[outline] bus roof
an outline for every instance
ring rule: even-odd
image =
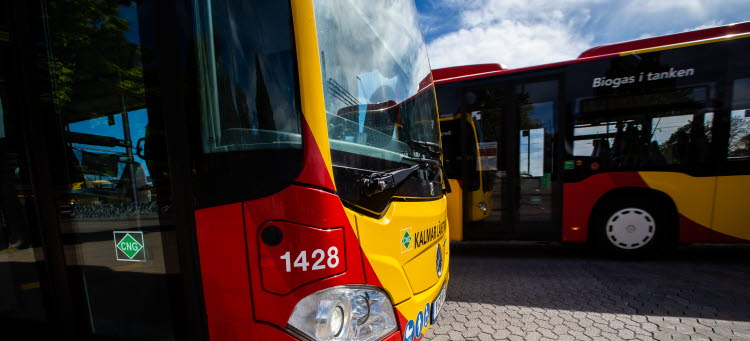
[[[571,60],[567,61],[532,66],[515,69],[502,68],[498,70],[489,70],[482,72],[472,72],[475,65],[467,65],[433,70],[434,84],[440,84],[449,83],[480,78],[517,73],[539,69],[544,69],[592,60],[603,59],[614,55],[606,55],[604,56],[597,56],[588,58]]]
[[[497,71],[507,70],[508,68],[500,64],[474,64],[472,65],[466,65],[442,68],[434,69],[432,71],[434,81],[435,81],[458,77],[465,75],[474,75]]]
[[[441,84],[493,76],[502,75],[555,67],[618,56],[624,52],[646,49],[663,46],[677,47],[684,43],[699,41],[708,42],[711,38],[729,37],[750,32],[750,22],[745,22],[712,28],[675,34],[594,47],[582,53],[577,59],[514,69],[510,69],[499,64],[482,64],[458,66],[432,70],[435,84]]]
[[[750,32],[750,22],[745,22],[705,29],[673,34],[650,38],[629,41],[594,47],[583,52],[578,58],[583,58],[624,52],[682,43],[686,42],[697,41]]]

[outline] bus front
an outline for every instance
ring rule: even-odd
[[[217,1],[201,12],[206,16],[198,21],[198,60],[201,89],[203,152],[196,175],[199,192],[223,199],[217,203],[208,202],[195,212],[204,292],[210,338],[342,340],[419,340],[438,316],[446,295],[448,272],[448,239],[445,194],[436,103],[426,51],[418,26],[415,4],[409,0],[384,3],[353,0],[343,1],[320,0],[265,3],[253,8],[229,1],[224,8]],[[227,14],[236,19],[241,11],[251,12],[255,21],[265,22],[264,30],[238,32],[233,26],[241,20],[215,20]],[[234,186],[214,186],[216,182],[235,182]]]
[[[345,213],[358,237],[362,249],[367,283],[384,289],[395,309],[403,340],[419,340],[437,317],[445,297],[448,275],[448,237],[446,201],[447,181],[442,172],[439,128],[435,97],[426,51],[418,26],[416,9],[411,1],[374,2],[366,1],[336,1],[320,0],[314,2],[319,57],[333,176]]]

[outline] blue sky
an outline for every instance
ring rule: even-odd
[[[481,63],[500,63],[512,68],[562,61],[576,58],[580,53],[593,46],[722,25],[750,20],[750,0],[632,0],[626,1],[604,0],[416,0],[421,27],[427,43],[432,68]]]

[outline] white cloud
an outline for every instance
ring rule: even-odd
[[[684,29],[682,32],[685,32],[698,30],[710,28],[727,24],[720,20],[712,20],[712,21],[693,27]]]
[[[588,39],[582,39],[569,29],[558,24],[551,23],[528,25],[506,20],[494,25],[461,30],[441,37],[429,44],[428,49],[431,64],[433,68],[480,63],[501,63],[514,68],[575,58],[579,53],[589,47]]]
[[[565,0],[561,1],[547,0],[485,0],[463,5],[460,10],[460,20],[463,28],[437,38],[427,46],[433,68],[480,63],[501,63],[515,68],[575,58],[581,52],[591,46],[592,37],[578,32],[581,25],[585,25],[591,18],[590,10],[579,6],[583,3],[596,3],[600,0]]]
[[[433,37],[428,46],[432,68],[481,63],[501,63],[515,68],[573,59],[587,49],[593,46],[687,31],[747,20],[750,15],[750,3],[746,0],[639,0],[624,1],[602,0],[473,0],[462,2],[455,0],[427,0],[440,9],[443,15],[456,14],[456,18],[441,18],[435,13],[430,14],[431,26],[425,28]],[[450,21],[460,22],[459,29],[434,37],[435,31],[440,31],[441,23]]]
[[[586,24],[591,18],[591,12],[585,7],[575,7],[585,3],[595,3],[599,0],[569,0],[565,1],[543,0],[487,0],[474,2],[469,5],[464,4],[460,17],[463,29],[446,34],[432,41],[428,46],[432,68],[481,63],[500,63],[515,68],[575,58],[581,52],[591,46],[592,37],[580,33],[579,27]]]

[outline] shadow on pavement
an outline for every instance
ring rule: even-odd
[[[500,242],[453,242],[451,246],[451,279],[448,297],[449,301],[483,303],[561,310],[582,311],[617,314],[627,314],[705,318],[750,322],[750,245],[696,245],[680,247],[659,258],[639,261],[619,261],[597,257],[584,246],[554,243]]]

